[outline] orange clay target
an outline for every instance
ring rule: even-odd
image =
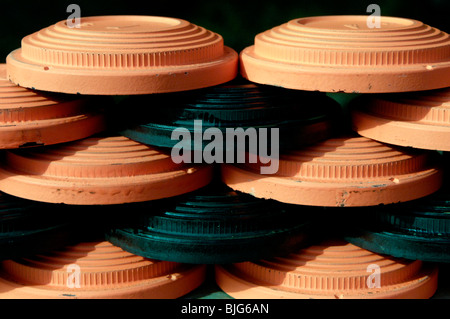
[[[283,257],[251,262],[246,262],[220,266],[216,265],[216,280],[219,286],[228,294],[237,299],[385,299],[427,299],[433,296],[437,288],[438,272],[437,267],[431,267],[420,262],[379,255],[345,242],[331,241],[309,247]]]
[[[11,260],[2,262],[0,276],[0,299],[171,299],[180,297],[190,292],[196,288],[204,281],[206,269],[204,265],[195,266],[191,265],[148,259],[126,252],[108,242],[86,242],[63,248],[49,253]]]
[[[223,45],[223,38],[215,33],[181,19],[152,16],[99,16],[81,18],[78,27],[69,26],[66,21],[62,21],[27,36],[23,38],[21,48],[14,51],[7,57],[8,73],[9,80],[24,87],[47,91],[76,94],[113,95],[127,95],[182,91],[212,86],[232,80],[237,75],[238,53]]]
[[[131,140],[125,137],[114,136],[110,137],[101,137],[97,136],[69,143],[53,146],[11,151],[6,151],[0,171],[0,189],[6,193],[19,197],[38,201],[79,205],[117,204],[147,201],[179,195],[198,189],[208,184],[212,177],[212,167],[188,164],[175,164],[170,157],[170,151],[163,151]]]
[[[361,135],[383,142],[396,145],[424,149],[444,151],[450,151],[450,89],[444,89],[422,92],[406,93],[397,95],[384,95],[373,97],[374,98],[364,96],[360,99],[354,100],[355,104],[352,111],[352,116],[353,128]]]
[[[442,183],[442,171],[434,165],[429,153],[423,151],[398,148],[377,142],[364,137],[343,137],[331,139],[302,149],[281,154],[278,164],[278,171],[274,174],[260,174],[263,164],[259,163],[233,164],[222,164],[222,180],[230,187],[236,190],[251,194],[259,198],[274,199],[286,203],[317,206],[368,206],[401,202],[423,197],[437,191]]]
[[[254,82],[279,86],[287,88],[314,91],[360,93],[403,92],[436,89],[450,86],[450,39],[448,34],[416,20],[393,17],[380,17],[380,27],[370,27],[367,22],[370,16],[320,16],[295,19],[256,35],[254,44],[241,52],[241,72],[243,76]]]
[[[93,100],[89,99],[64,95],[47,94],[20,87],[6,80],[6,64],[0,64],[0,149],[13,149],[21,147],[47,145],[67,142],[87,137],[105,129],[105,117],[101,112],[94,110]]]

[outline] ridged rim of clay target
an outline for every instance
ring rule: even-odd
[[[288,205],[273,201],[265,201],[246,194],[235,192],[227,188],[216,188],[213,183],[200,190],[174,198],[158,201],[146,202],[140,207],[134,208],[136,217],[130,219],[126,225],[119,220],[105,232],[106,239],[123,249],[141,256],[162,260],[196,264],[220,264],[244,261],[262,258],[297,249],[309,239],[314,227],[316,209],[310,209],[304,214],[298,214],[298,208],[294,205]]]
[[[190,292],[204,282],[206,269],[205,265],[190,265],[149,259],[129,253],[105,241],[75,244],[52,252],[18,259],[5,261],[1,263],[0,294],[1,299],[172,299],[180,297]]]
[[[13,149],[24,147],[50,145],[68,142],[84,138],[100,132],[106,128],[105,117],[97,108],[92,99],[64,95],[48,94],[20,87],[8,81],[6,75],[6,64],[0,64],[0,149]]]
[[[377,254],[353,245],[344,241],[326,241],[285,256],[264,260],[216,266],[216,282],[223,291],[237,299],[251,298],[256,299],[385,299],[430,299],[437,289],[438,271],[437,267],[424,264],[420,261],[410,261]]]
[[[385,95],[362,99],[357,104],[356,101],[352,112],[352,121],[353,129],[361,135],[386,143],[407,147],[412,147],[422,149],[444,151],[450,151],[450,89],[444,89],[423,92],[406,93],[397,95]]]
[[[314,91],[357,93],[379,93],[417,91],[441,88],[450,86],[450,38],[448,34],[433,27],[416,20],[396,17],[380,16],[380,27],[369,27],[368,20],[371,16],[344,15],[340,16],[322,16],[294,19],[256,35],[254,45],[245,48],[240,54],[241,74],[253,82],[303,90]]]
[[[420,150],[413,150],[387,145],[361,136],[344,136],[327,140],[301,149],[280,154],[278,162],[272,158],[262,158],[255,155],[257,162],[251,164],[250,159],[244,164],[221,164],[222,180],[232,189],[251,194],[259,198],[274,199],[286,203],[304,205],[337,207],[360,206],[369,206],[402,202],[423,197],[437,191],[442,185],[442,170],[434,161],[433,156],[428,152]],[[270,165],[261,163],[269,163],[274,166],[278,163],[278,171],[273,174],[262,174],[262,167]]]
[[[140,202],[180,195],[198,189],[210,183],[214,169],[208,165],[188,164],[183,163],[177,164],[173,162],[169,151],[148,146],[121,136],[94,136],[82,140],[58,145],[38,148],[6,151],[3,160],[3,164],[0,170],[0,190],[15,196],[43,202],[72,204],[77,205],[102,205]]]
[[[149,16],[117,15],[119,16],[104,16],[82,17],[78,25],[72,26],[64,20],[24,37],[20,48],[10,53],[7,58],[8,79],[17,84],[29,88],[33,87],[39,90],[75,94],[108,95],[127,95],[171,92],[189,90],[217,85],[232,80],[238,73],[238,53],[225,45],[221,35],[181,19],[169,17]]]

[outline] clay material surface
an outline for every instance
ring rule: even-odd
[[[367,299],[427,299],[433,296],[437,288],[438,272],[437,267],[424,264],[420,261],[409,261],[402,259],[396,259],[373,253],[345,242],[335,241],[329,241],[321,244],[312,246],[287,256],[252,262],[237,263],[230,265],[216,266],[216,280],[219,286],[229,295],[238,299]],[[376,272],[380,277],[375,277]]]
[[[364,97],[354,101],[354,106],[352,112],[352,124],[355,131],[364,136],[383,142],[396,145],[432,150],[446,151],[450,151],[450,89],[444,89],[421,92],[398,94],[389,94],[373,97]]]
[[[233,164],[222,164],[222,180],[233,189],[247,193],[259,198],[275,199],[282,202],[294,204],[320,206],[368,206],[401,202],[423,197],[437,191],[442,183],[442,171],[433,161],[428,152],[400,148],[377,142],[364,137],[347,136],[340,138],[335,138],[295,151],[286,152],[280,155],[279,168],[277,174],[260,174],[262,163]]]
[[[146,201],[179,195],[195,190],[208,184],[212,177],[212,167],[187,164],[175,164],[170,157],[170,151],[164,151],[144,145],[121,136],[96,136],[73,142],[59,145],[23,150],[6,151],[0,171],[0,190],[15,196],[45,202],[84,205],[117,204]]]
[[[369,28],[367,24],[368,16],[321,16],[296,19],[256,35],[254,45],[243,50],[240,55],[242,75],[254,82],[279,86],[287,88],[314,91],[357,93],[372,93],[416,91],[450,87],[450,41],[449,34],[415,20],[393,17],[380,17],[380,28]]]
[[[147,16],[100,16],[81,18],[79,28],[68,26],[66,21],[62,21],[22,38],[22,46],[7,57],[8,79],[21,86],[41,90],[75,94],[120,95],[145,94],[188,90],[216,85],[232,80],[237,75],[238,53],[223,45],[223,39],[220,35],[181,19],[167,17]]]
[[[6,64],[0,64],[0,149],[12,149],[23,147],[49,145],[72,141],[90,136],[105,129],[105,117],[99,109],[96,110],[93,99],[82,98],[65,95],[46,94],[17,86],[6,80]]]
[[[108,242],[88,242],[71,246],[45,254],[13,260],[3,261],[0,267],[0,299],[170,299],[177,298],[192,291],[204,281],[206,268],[202,265],[197,266],[147,259],[124,251]]]

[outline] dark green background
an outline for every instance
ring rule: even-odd
[[[181,18],[221,34],[224,38],[225,44],[239,51],[253,43],[253,39],[256,34],[270,28],[296,18],[309,16],[350,14],[369,15],[366,11],[367,6],[372,3],[380,5],[382,15],[404,17],[418,20],[450,33],[450,0],[400,1],[321,1],[253,0],[193,1],[166,1],[150,0],[144,1],[122,0],[58,0],[40,1],[0,0],[1,7],[0,32],[0,61],[4,62],[8,53],[20,46],[20,40],[28,34],[67,18],[70,14],[66,12],[67,6],[72,3],[80,4],[82,16],[106,15],[119,14],[157,15]]]

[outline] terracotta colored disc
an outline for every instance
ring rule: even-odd
[[[212,168],[208,166],[201,166],[186,164],[175,164],[172,160],[169,152],[147,146],[120,136],[104,137],[97,136],[74,142],[53,146],[22,150],[7,151],[4,156],[0,172],[0,190],[15,196],[45,202],[82,205],[115,204],[145,201],[174,196],[186,193],[207,185],[212,177]]]
[[[45,254],[13,260],[3,261],[0,267],[0,299],[151,299],[171,299],[180,297],[190,292],[196,288],[204,281],[206,268],[202,265],[196,266],[148,259],[128,253],[108,242],[88,242],[71,246]]]
[[[365,93],[400,92],[436,89],[450,86],[450,39],[448,34],[415,20],[392,17],[380,17],[380,28],[370,28],[367,23],[369,16],[320,16],[295,19],[257,35],[254,44],[241,52],[241,69],[243,76],[254,82],[302,90],[316,90],[330,92]]]
[[[352,112],[352,117],[353,127],[359,134],[379,141],[396,145],[412,147],[423,149],[446,151],[450,151],[450,89],[432,90],[431,91],[379,96],[371,98],[365,96],[360,99],[354,101],[354,106]]]
[[[67,142],[87,137],[105,129],[105,122],[103,114],[94,110],[90,100],[65,96],[47,94],[30,90],[17,86],[6,80],[6,64],[0,64],[0,149],[12,149],[21,147],[47,145]]]
[[[373,253],[345,242],[332,241],[309,247],[298,252],[287,256],[254,262],[246,262],[223,266],[216,266],[216,280],[218,284],[226,293],[235,298],[268,299],[405,299],[426,299],[431,297],[437,289],[438,272],[437,267],[432,267],[419,261],[409,261],[402,259],[396,259]]]
[[[14,51],[7,57],[8,77],[12,82],[27,88],[33,87],[39,90],[72,93],[103,95],[125,95],[170,92],[195,89],[220,84],[231,80],[237,75],[238,57],[237,52],[223,45],[223,38],[215,33],[181,19],[152,16],[100,16],[81,18],[79,28],[69,26],[65,20],[23,38],[21,48]]]
[[[198,132],[203,133],[207,130],[220,130],[224,136],[223,149],[229,148],[226,142],[227,130],[231,130],[233,135],[236,130],[241,128],[246,131],[254,129],[258,137],[262,129],[268,131],[274,128],[279,130],[279,148],[294,148],[310,144],[331,137],[336,130],[341,109],[338,103],[323,93],[291,90],[269,86],[253,84],[242,78],[238,78],[225,84],[203,89],[177,93],[129,97],[120,108],[126,109],[135,109],[134,118],[130,118],[130,124],[119,132],[123,135],[145,144],[163,147],[177,147],[180,140],[171,138],[174,130],[181,128],[188,130],[192,137]],[[204,140],[198,147],[203,148],[209,144],[211,140]],[[123,120],[122,112],[115,112],[122,124]],[[198,143],[189,143],[190,149],[196,149]],[[146,105],[154,105],[159,107],[147,108]],[[143,114],[143,110],[148,108],[148,113]]]
[[[397,148],[374,141],[364,137],[343,137],[331,139],[302,149],[281,154],[278,165],[278,172],[272,175],[260,173],[263,165],[259,163],[234,164],[222,164],[222,180],[233,189],[248,193],[260,198],[268,198],[287,203],[318,206],[368,206],[401,202],[423,197],[438,190],[442,182],[442,171],[433,164],[428,152]]]

